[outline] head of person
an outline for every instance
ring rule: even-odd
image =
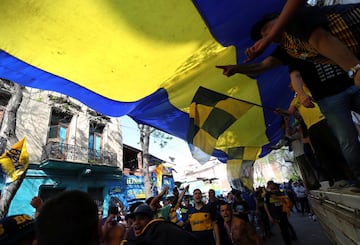
[[[198,203],[202,202],[202,193],[200,189],[194,189],[193,192],[193,197],[194,203]]]
[[[254,24],[251,30],[251,33],[250,33],[252,40],[256,41],[267,36],[270,32],[277,19],[279,15],[278,13],[269,13],[271,14],[266,14],[263,18]],[[278,40],[276,39],[273,41],[277,42]]]
[[[228,192],[227,196],[227,200],[229,201],[233,201],[234,200],[234,196],[232,192]]]
[[[271,180],[267,182],[267,189],[273,191],[271,190],[276,190],[277,188],[277,184],[273,181]]]
[[[183,202],[185,206],[189,206],[190,204],[190,198],[188,197],[184,197]]]
[[[221,201],[220,204],[219,209],[220,207],[220,214],[225,223],[231,222],[233,213],[230,203],[223,201]]]
[[[98,209],[96,204],[88,193],[77,190],[72,190],[70,191],[64,191],[52,198],[46,201],[43,205],[40,213],[36,221],[36,233],[37,245],[50,244],[56,245],[65,244],[82,244],[87,245],[98,244],[99,240],[98,219]]]
[[[35,220],[27,214],[23,214],[8,216],[0,220],[0,244],[7,245],[19,244],[22,245],[31,245],[35,237]]]
[[[179,196],[179,191],[177,187],[176,186],[172,189],[174,190],[172,191],[174,196],[177,197]]]
[[[173,204],[174,205],[176,203],[177,199],[174,195],[169,195],[165,198],[164,205],[165,206],[169,204]]]
[[[145,203],[148,205],[150,205],[152,201],[154,198],[154,196],[150,197],[149,198],[145,200]],[[158,209],[162,207],[161,203],[160,205],[160,200],[158,201],[154,204],[155,209]]]
[[[154,216],[154,214],[153,210],[149,206],[145,204],[142,204],[138,206],[132,214],[133,218],[134,216],[134,220],[133,227],[134,233],[136,237],[141,235],[143,231],[143,230],[150,221],[153,220]]]
[[[125,220],[127,223],[128,227],[129,227],[134,223],[135,219],[135,218],[133,214],[133,213],[135,210],[139,205],[143,205],[145,203],[141,202],[137,202],[135,203],[131,205],[130,204],[129,211],[130,212],[125,215]]]
[[[209,189],[208,193],[209,197],[209,199],[215,199],[216,198],[215,194],[215,190],[213,189]]]

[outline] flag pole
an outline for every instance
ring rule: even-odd
[[[267,106],[265,106],[252,102],[237,98],[227,95],[223,94],[213,90],[211,90],[207,88],[201,86],[198,88],[201,88],[223,96],[225,95],[226,96],[229,98],[245,103],[250,104],[254,106],[260,107],[268,110],[275,111],[276,108],[271,107]]]

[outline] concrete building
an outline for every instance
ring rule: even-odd
[[[126,209],[131,203],[145,199],[142,157],[142,151],[123,144],[120,118],[108,117],[98,113],[76,100],[58,93],[30,88],[24,88],[23,93],[23,98],[16,115],[16,136],[20,139],[26,136],[26,145],[29,156],[29,166],[24,180],[11,203],[8,215],[23,213],[32,215],[35,211],[29,203],[34,196],[40,196],[44,201],[50,197],[62,191],[75,189],[87,192],[92,196],[101,210],[107,215],[108,205],[115,205]],[[174,182],[172,177],[161,173],[159,177],[152,171],[165,161],[150,155],[149,162],[153,194],[157,193],[156,185],[161,177],[161,183],[165,183],[173,188]],[[8,103],[12,95],[9,91],[11,82],[3,81],[0,84],[0,126],[6,113]],[[6,184],[5,178],[0,183],[0,192]]]
[[[33,196],[39,195],[45,200],[49,197],[63,190],[74,189],[86,191],[91,194],[100,207],[106,209],[111,197],[112,186],[122,181],[123,157],[123,150],[120,119],[108,117],[99,114],[72,98],[52,92],[26,88],[23,93],[23,99],[16,116],[16,134],[19,139],[26,137],[26,144],[30,162],[26,177],[11,203],[9,214],[22,213],[32,214],[34,210],[29,203]],[[6,100],[11,97],[2,87],[1,94],[0,121],[6,109]],[[0,189],[5,185],[4,181],[1,182]]]

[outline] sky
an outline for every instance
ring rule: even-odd
[[[216,160],[211,160],[206,163],[201,164],[193,158],[189,149],[187,142],[179,138],[172,136],[173,138],[169,140],[166,146],[162,148],[150,138],[150,154],[165,161],[165,162],[170,163],[171,161],[169,157],[173,157],[174,161],[171,165],[174,170],[173,174],[175,181],[190,181],[191,184],[189,188],[191,194],[194,188],[199,188],[205,191],[204,183],[198,181],[192,182],[197,178],[194,176],[186,174],[192,171],[195,172],[200,171],[200,177],[210,178],[215,177],[220,180],[217,187],[225,190],[225,192],[230,190],[229,182],[228,184],[227,179],[226,164],[219,164],[220,162]],[[137,126],[137,123],[127,116],[120,117],[122,127],[123,143],[140,150],[142,149],[139,143],[139,130]]]
[[[161,148],[158,143],[155,143],[153,139],[150,139],[150,149],[149,147],[150,154],[167,162],[171,163],[170,157],[174,158],[174,167],[176,171],[180,171],[187,166],[194,164],[199,164],[197,160],[193,159],[191,154],[187,143],[183,140],[179,138],[172,136],[173,138],[169,141],[165,147]],[[120,117],[121,121],[123,138],[123,143],[130,146],[142,150],[139,142],[140,137],[139,134],[139,130],[136,122],[127,116]]]

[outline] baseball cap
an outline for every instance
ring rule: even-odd
[[[145,215],[151,219],[154,217],[154,213],[152,209],[150,208],[151,207],[145,204],[142,204],[138,206],[133,213],[134,216],[138,215],[136,214],[141,214]]]
[[[171,200],[175,199],[175,195],[171,194],[169,195],[168,196],[167,194],[166,199]]]
[[[0,220],[0,244],[5,245],[9,245],[16,244],[21,241],[25,239],[34,239],[35,235],[35,220],[31,216],[24,214],[17,214],[19,215],[14,215],[6,217]]]

